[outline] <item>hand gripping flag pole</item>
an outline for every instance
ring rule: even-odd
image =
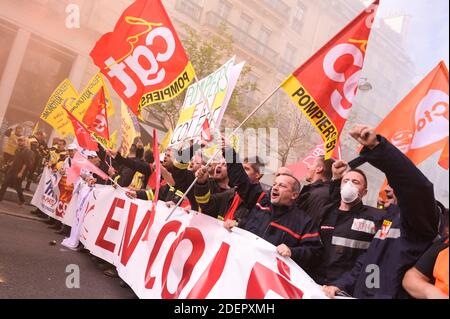
[[[234,136],[241,127],[269,100],[281,87],[281,85],[279,85],[251,112],[231,134],[230,137]],[[169,220],[175,211],[181,204],[185,199],[187,195],[192,189],[196,183],[198,179],[197,177],[196,177],[193,182],[190,186],[184,193],[182,197],[178,202],[169,215],[167,216],[166,221]],[[209,166],[213,160],[221,150],[223,149],[219,148],[218,149],[205,165]]]

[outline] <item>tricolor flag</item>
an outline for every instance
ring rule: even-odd
[[[160,0],[137,0],[123,12],[113,31],[102,36],[90,54],[94,62],[108,79],[121,98],[135,114],[139,116],[142,108],[157,103],[166,102],[176,97],[186,89],[195,77],[194,69],[187,56],[169,17],[166,12]]]
[[[314,126],[324,140],[325,158],[330,158],[338,143],[339,137],[349,115],[359,82],[366,52],[367,45],[376,11],[378,7],[378,1],[376,1],[351,22],[304,64],[299,68],[282,84],[283,88]]]

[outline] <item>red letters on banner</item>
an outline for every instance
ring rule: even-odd
[[[121,261],[122,265],[126,266],[137,245],[143,234],[150,219],[151,214],[150,210],[146,213],[138,229],[132,239],[130,244],[131,233],[134,226],[135,220],[136,215],[138,206],[133,203],[131,203],[129,212],[128,217],[122,249]]]
[[[169,250],[164,263],[162,273],[162,298],[167,299],[174,299],[178,298],[181,292],[190,279],[195,266],[203,254],[205,249],[205,242],[199,229],[188,227],[185,231],[181,233],[177,239],[173,243]],[[186,261],[183,268],[182,278],[178,284],[176,292],[172,293],[169,292],[167,286],[167,278],[169,269],[171,265],[174,254],[178,246],[184,240],[189,240],[192,244],[192,250],[190,255]]]
[[[108,229],[110,228],[115,230],[119,230],[120,222],[112,218],[116,208],[120,208],[123,209],[125,204],[125,200],[119,198],[115,198],[112,204],[105,221],[102,227],[95,244],[100,247],[113,253],[115,249],[115,244],[109,241],[104,238]]]
[[[206,244],[200,229],[188,227],[178,235],[182,225],[180,221],[174,220],[165,224],[158,233],[150,255],[145,273],[145,289],[153,289],[157,277],[161,276],[161,297],[165,299],[172,299],[179,298],[183,290],[191,279],[193,271],[205,252]],[[252,269],[247,285],[246,298],[253,299],[263,299],[270,290],[285,298],[301,299],[304,295],[301,290],[292,284],[290,276],[290,267],[277,257],[278,273],[257,262]],[[188,299],[202,299],[206,298],[222,276],[227,261],[230,245],[222,241],[221,246],[186,297]],[[119,251],[121,264],[126,266],[142,237],[151,216],[151,212],[147,211],[134,235],[132,235],[138,209],[138,204],[131,203],[128,213],[127,224],[124,230],[124,234]],[[192,246],[192,250],[184,263],[181,278],[174,292],[170,292],[167,285],[169,272],[176,250],[184,240],[188,240]],[[96,245],[111,252],[115,251],[115,244],[104,238],[108,229],[118,230],[120,225],[119,221],[113,219],[116,208],[123,209],[125,205],[125,200],[115,197],[96,241]],[[172,242],[164,259],[161,274],[152,274],[152,269],[166,239],[172,232],[176,237]]]
[[[152,289],[156,278],[151,275],[152,266],[155,261],[157,256],[164,241],[167,236],[171,233],[177,234],[182,224],[181,222],[175,220],[165,224],[159,233],[151,253],[149,259],[145,273],[145,287],[148,289]]]
[[[277,259],[278,263],[278,267],[282,275],[279,274],[259,263],[256,262],[251,272],[247,287],[246,298],[249,299],[264,299],[270,290],[287,299],[303,299],[303,292],[289,281],[289,266],[279,259]]]

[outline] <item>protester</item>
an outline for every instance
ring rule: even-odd
[[[406,273],[403,280],[403,288],[413,297],[417,299],[449,299],[449,247],[448,238],[443,241],[440,240],[433,244],[417,262],[414,267],[410,268]]]
[[[217,192],[214,192],[214,188],[210,186],[208,168],[204,166],[196,172],[197,181],[194,190],[196,196],[196,200],[199,205],[201,212],[210,216],[225,220],[234,220],[239,223],[246,217],[249,211],[240,197],[235,188],[228,185],[229,181],[226,164],[224,160],[217,165],[214,171],[213,179],[221,189]],[[245,158],[243,165],[244,169],[247,174],[249,179],[252,184],[259,184],[262,177],[261,170],[264,165],[257,156],[252,163],[249,158]],[[228,189],[223,188],[228,187]]]
[[[3,147],[3,156],[4,164],[12,161],[16,151],[18,147],[18,138],[23,136],[23,132],[24,130],[22,126],[18,125],[13,129],[11,128],[6,131],[5,135],[7,138],[5,145]]]
[[[40,131],[34,135],[29,137],[29,142],[30,148],[33,153],[33,162],[32,166],[29,170],[27,177],[27,182],[24,190],[30,191],[31,183],[35,181],[35,174],[39,175],[40,168],[42,167],[43,160],[45,155],[43,153],[43,149],[41,146],[42,132]]]
[[[230,188],[220,192],[212,193],[209,183],[209,175],[207,166],[204,166],[196,172],[197,181],[194,189],[196,201],[198,204],[201,212],[210,216],[219,218],[226,221],[230,220],[234,220],[239,223],[248,214],[248,210],[241,199],[235,188]],[[226,172],[225,168],[222,172]]]
[[[330,196],[330,183],[332,176],[332,166],[335,160],[331,159],[325,160],[323,155],[314,159],[314,162],[308,169],[306,177],[306,181],[310,184],[303,186],[299,199],[299,208],[308,213],[315,223],[319,223],[323,217],[319,214],[324,211],[325,206],[329,204],[331,199]]]
[[[22,182],[23,178],[26,176],[27,170],[31,168],[33,163],[33,155],[31,151],[27,148],[26,143],[26,138],[20,135],[17,139],[17,148],[15,152],[14,156],[11,160],[11,163],[8,169],[0,190],[0,202],[2,201],[9,185],[16,190],[18,196],[19,202],[19,206],[23,206],[25,202],[24,195],[23,197]]]
[[[319,214],[323,217],[319,220],[320,226],[320,235],[324,248],[322,256],[311,274],[318,284],[326,285],[338,279],[345,273],[353,268],[358,258],[364,254],[369,247],[371,242],[377,231],[380,229],[383,215],[383,211],[363,204],[363,199],[367,193],[368,184],[366,176],[364,172],[358,169],[353,169],[349,170],[348,164],[343,161],[337,161],[332,166],[334,185],[330,186],[338,189],[337,185],[340,185],[340,192],[331,190],[331,203],[324,207],[324,211]]]
[[[64,139],[56,138],[55,137],[54,142],[55,143],[50,150],[49,166],[50,165],[60,163],[65,161],[66,157],[67,157],[66,142]]]
[[[68,171],[72,165],[73,159],[78,148],[76,144],[70,144],[67,148],[67,156],[63,162],[58,162],[63,164],[62,165],[58,165],[61,178],[58,183],[58,187],[60,191],[60,196],[59,200],[64,203],[68,204],[72,198],[72,194],[74,189],[74,185],[67,183],[67,177]],[[64,224],[60,221],[55,221],[53,225],[49,227],[53,229],[57,229],[55,233],[64,235],[68,236],[70,233],[70,227]],[[58,142],[62,144],[61,141]]]
[[[189,162],[188,169],[188,170],[194,173],[194,175],[197,171],[199,169],[204,165],[206,164],[201,154],[197,153],[191,158],[193,159]]]
[[[340,276],[323,289],[331,297],[343,290],[357,298],[405,298],[409,296],[402,288],[402,282],[405,272],[416,263],[418,259],[431,244],[438,234],[438,217],[432,184],[406,156],[384,138],[376,134],[370,127],[357,125],[351,132],[352,137],[365,147],[361,152],[360,157],[385,173],[389,183],[398,199],[398,209],[388,210],[383,216],[382,228],[378,230],[366,253],[359,259],[351,270]],[[378,275],[377,284],[373,283],[374,270]],[[377,269],[373,270],[375,264]]]
[[[111,152],[107,151],[105,157],[106,159],[106,155],[113,159],[112,164],[116,171],[116,173],[113,177],[113,180],[117,183],[122,187],[129,187],[132,182],[134,176],[136,172],[134,168],[121,164],[119,164],[115,157],[118,152]],[[129,150],[127,158],[129,160],[136,160],[136,144],[132,144]]]
[[[251,182],[241,163],[234,161],[227,164],[228,174],[231,186],[235,187],[245,206],[251,211],[246,218],[239,223],[234,220],[227,220],[224,224],[225,228],[229,230],[236,226],[249,231],[275,245],[277,253],[284,257],[290,257],[305,270],[309,270],[311,266],[320,255],[321,245],[318,229],[308,215],[297,207],[296,201],[300,193],[301,184],[294,176],[282,174],[276,177],[270,195],[263,192],[260,184]],[[225,146],[224,140],[222,146],[225,158],[237,159],[237,155],[233,149]],[[227,157],[226,154],[232,154],[232,157]]]
[[[161,188],[159,199],[166,202],[173,203],[177,203],[184,197],[184,193],[195,180],[194,173],[188,169],[189,165],[189,161],[195,152],[199,147],[199,145],[193,145],[177,152],[175,152],[171,149],[166,150],[162,164],[162,171],[166,170],[165,175],[171,174],[166,178],[169,180],[173,180],[174,185],[168,184]],[[192,209],[194,210],[198,210],[198,206],[196,201],[194,192],[190,192],[187,196],[185,201],[180,205],[188,210]],[[153,193],[149,191],[142,191],[135,194],[129,194],[133,197],[136,196],[141,199],[153,200]]]

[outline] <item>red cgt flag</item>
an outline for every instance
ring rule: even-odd
[[[91,136],[89,131],[85,128],[83,124],[79,122],[71,112],[66,109],[65,109],[67,113],[70,120],[71,120],[77,141],[80,147],[81,147],[88,150],[94,151],[98,151],[98,146],[97,142],[95,142]]]
[[[299,68],[282,84],[283,88],[312,123],[323,139],[326,159],[330,158],[338,143],[339,136],[349,115],[359,82],[364,61],[367,45],[373,22],[378,6],[378,1],[376,1],[351,22],[304,64]]]
[[[195,72],[185,52],[173,26],[160,0],[137,0],[123,12],[113,31],[102,36],[90,54],[94,62],[108,79],[121,98],[135,114],[139,115],[142,108],[154,104],[168,101],[178,96],[194,80]]]
[[[83,118],[82,122],[86,125],[89,130],[95,133],[100,137],[106,140],[110,139],[109,133],[108,120],[106,106],[106,101],[105,96],[104,87],[102,87],[92,101],[91,105],[87,110]]]
[[[421,163],[438,151],[442,151],[441,157],[439,163],[443,168],[448,169],[449,114],[449,77],[448,70],[444,62],[440,62],[396,107],[382,122],[375,131],[385,137],[405,154],[417,165]]]

